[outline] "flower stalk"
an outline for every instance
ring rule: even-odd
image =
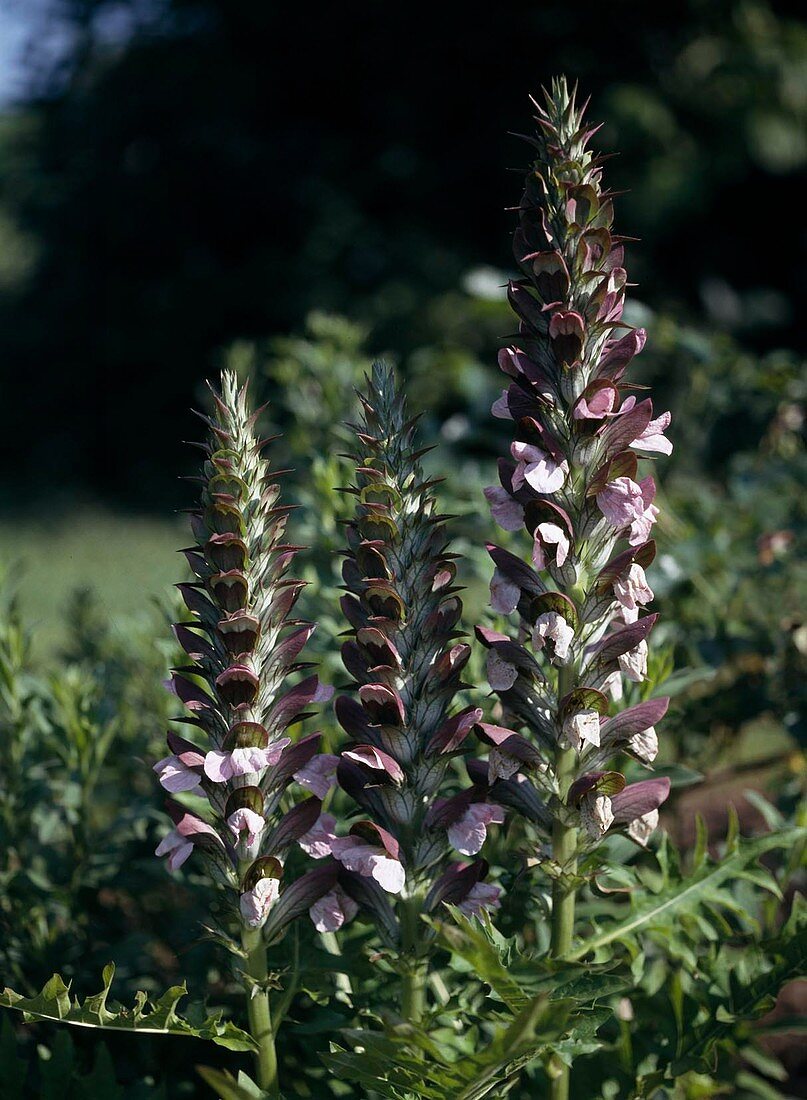
[[[625,372],[645,343],[645,334],[622,321],[625,291],[624,240],[612,232],[613,195],[603,188],[601,163],[587,146],[596,129],[588,127],[563,79],[555,81],[536,114],[535,157],[519,207],[513,245],[522,276],[508,285],[508,298],[519,320],[518,333],[498,361],[509,382],[491,411],[514,425],[510,454],[499,462],[499,484],[485,490],[495,520],[504,530],[528,532],[529,560],[493,544],[487,547],[495,565],[490,602],[498,614],[518,616],[517,638],[481,626],[476,633],[487,650],[487,672],[506,726],[481,726],[495,748],[486,777],[491,799],[519,810],[537,830],[539,859],[552,880],[550,956],[565,957],[573,947],[580,858],[594,853],[608,832],[622,829],[639,845],[646,845],[670,786],[666,777],[629,784],[612,759],[628,757],[649,768],[657,752],[655,725],[665,714],[668,699],[651,699],[611,714],[623,694],[623,682],[646,679],[647,639],[657,615],[643,613],[653,597],[645,572],[656,551],[650,535],[657,514],[654,478],[638,474],[640,460],[672,451],[664,434],[671,414],[654,418],[650,398],[637,400]],[[569,1069],[561,1067],[551,1086],[555,1100],[569,1097]]]
[[[355,498],[355,515],[346,528],[348,545],[343,571],[346,594],[341,607],[352,630],[342,649],[343,663],[353,679],[357,697],[343,696],[336,701],[337,717],[350,740],[341,755],[337,780],[365,815],[351,825],[348,836],[332,838],[332,852],[345,869],[339,880],[349,895],[371,914],[385,943],[399,953],[401,1015],[417,1022],[425,1012],[431,933],[420,917],[449,902],[470,916],[497,904],[498,890],[482,882],[488,868],[483,860],[454,861],[452,851],[474,858],[482,847],[489,824],[504,821],[504,810],[487,798],[485,788],[477,783],[461,785],[451,762],[483,714],[476,706],[454,711],[454,702],[471,649],[456,631],[462,608],[455,583],[456,565],[448,547],[444,517],[437,513],[433,482],[425,480],[415,439],[415,421],[409,420],[390,368],[376,363],[361,399],[363,420],[356,427],[355,482],[346,490]]]
[[[221,394],[214,392],[214,415],[204,418],[208,428],[199,507],[190,516],[196,543],[184,552],[196,579],[179,587],[190,617],[174,629],[190,663],[173,670],[171,688],[188,712],[181,720],[196,740],[168,731],[169,755],[154,766],[162,786],[172,795],[166,806],[175,826],[156,849],[175,871],[196,851],[221,890],[227,917],[220,932],[234,954],[244,959],[242,972],[251,1034],[255,1040],[258,1083],[272,1097],[279,1092],[266,946],[282,937],[293,921],[310,911],[315,924],[333,896],[338,870],[333,860],[296,875],[311,846],[306,838],[317,821],[335,769],[335,759],[318,753],[320,733],[296,739],[291,736],[312,705],[331,697],[312,674],[289,686],[288,677],[311,668],[299,658],[315,626],[292,617],[303,583],[286,575],[299,549],[283,541],[289,509],[279,502],[279,475],[271,471],[245,392],[231,372],[223,373]]]
[[[267,951],[260,929],[242,928],[242,945],[246,956],[245,981],[249,1030],[258,1047],[255,1060],[258,1085],[272,1097],[279,1096],[277,1060],[273,1022],[268,987]]]

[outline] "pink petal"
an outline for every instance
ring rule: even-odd
[[[509,409],[508,398],[508,391],[503,389],[499,398],[491,405],[491,412],[494,417],[499,419],[510,420],[514,419]]]
[[[315,859],[324,858],[332,854],[332,842],[337,839],[335,834],[336,820],[332,815],[325,813],[320,816],[311,829],[297,840],[300,846],[309,856]]]
[[[201,777],[198,771],[188,766],[175,754],[164,758],[154,765],[153,769],[158,776],[160,784],[167,790],[174,793],[193,790],[201,785]],[[202,755],[198,753],[200,765],[203,759]]]
[[[258,880],[252,890],[241,894],[239,904],[241,913],[246,923],[251,927],[261,927],[265,922],[271,909],[277,900],[279,893],[279,880],[272,877],[265,877]]]
[[[646,428],[637,439],[632,442],[631,447],[647,452],[655,452],[667,455],[672,454],[673,446],[664,434],[671,421],[671,413],[667,411],[648,424]]]
[[[476,803],[471,805],[461,818],[448,827],[447,833],[449,841],[456,850],[466,855],[473,855],[479,852],[486,838],[486,830],[488,825],[494,823],[502,823],[504,819],[504,812],[502,808],[494,804]]]
[[[334,932],[353,919],[359,908],[355,901],[351,898],[337,885],[311,906],[309,913],[316,930],[320,932]]]
[[[468,918],[479,917],[486,910],[498,908],[500,904],[500,889],[490,884],[478,882],[471,889],[464,899],[456,908]]]
[[[339,757],[329,754],[317,754],[306,765],[294,774],[294,780],[311,791],[320,799],[324,799],[335,784],[336,769],[338,765]]]

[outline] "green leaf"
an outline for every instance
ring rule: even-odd
[[[175,1034],[206,1039],[232,1050],[255,1050],[254,1039],[230,1022],[221,1020],[222,1009],[209,1014],[200,1006],[190,1006],[186,1019],[176,1012],[178,1002],[188,993],[184,985],[171,987],[156,1001],[150,1004],[144,992],[136,993],[134,1006],[130,1009],[108,1000],[115,969],[112,963],[103,970],[104,987],[99,994],[87,997],[83,1003],[70,996],[70,988],[58,974],[52,976],[37,996],[26,998],[7,987],[0,995],[0,1006],[22,1011],[25,1022],[48,1020],[103,1029]]]
[[[566,1029],[571,1006],[569,1002],[550,1003],[546,994],[532,1000],[508,1022],[494,1027],[490,1040],[484,1048],[460,1043],[457,1050],[448,1049],[433,1042],[426,1031],[410,1024],[387,1026],[383,1032],[357,1029],[342,1032],[346,1046],[332,1044],[331,1053],[324,1057],[325,1064],[338,1077],[352,1081],[378,1096],[394,1100],[481,1100],[487,1096],[503,1097],[516,1080],[521,1069],[537,1057],[549,1054]]]
[[[744,970],[732,966],[714,967],[712,975],[714,986],[706,1002],[700,1005],[703,1021],[693,1027],[690,1022],[683,1034],[676,1059],[670,1068],[674,1076],[693,1068],[702,1068],[715,1045],[734,1035],[737,1024],[763,1015],[773,1007],[779,990],[788,982],[807,976],[807,902],[798,894],[793,903],[790,917],[777,936],[762,943],[758,951],[746,953],[746,966]]]
[[[677,935],[676,942],[681,946],[687,917],[696,921],[700,935],[704,930],[704,920],[717,925],[719,935],[724,931],[720,917],[721,910],[735,913],[741,919],[746,918],[746,912],[728,888],[730,883],[745,880],[778,896],[778,885],[770,873],[759,865],[760,856],[776,848],[787,849],[805,838],[807,830],[796,827],[750,839],[738,836],[730,821],[726,851],[722,859],[716,861],[707,857],[699,845],[697,852],[697,864],[688,877],[680,871],[677,851],[665,836],[657,854],[661,875],[653,891],[637,891],[630,896],[630,912],[620,920],[599,925],[565,956],[567,960],[574,961],[620,943],[631,948],[635,947],[637,936],[654,932]]]
[[[196,1066],[197,1073],[210,1087],[214,1089],[219,1100],[268,1100],[270,1094],[261,1089],[247,1074],[242,1071],[235,1077],[227,1071],[221,1071],[212,1067]]]
[[[520,1012],[537,994],[544,993],[556,1000],[567,1000],[576,1005],[589,1005],[628,988],[631,981],[626,973],[617,974],[613,964],[602,966],[541,958],[519,951],[516,943],[505,940],[493,927],[488,919],[484,924],[466,918],[454,908],[451,921],[432,920],[440,945],[465,962],[469,971],[491,987],[494,994],[513,1012]]]

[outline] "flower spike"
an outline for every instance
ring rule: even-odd
[[[484,790],[474,784],[447,798],[449,785],[455,786],[450,762],[483,714],[477,707],[456,711],[453,706],[471,650],[457,630],[462,608],[455,581],[456,565],[449,551],[444,516],[438,515],[432,485],[424,479],[415,437],[415,421],[409,420],[390,368],[376,362],[361,400],[362,418],[357,427],[356,480],[347,491],[355,497],[355,515],[347,527],[348,548],[342,572],[346,593],[341,604],[352,631],[342,650],[343,663],[355,682],[356,695],[336,699],[337,718],[351,741],[341,755],[337,780],[367,816],[352,826],[349,837],[334,839],[332,851],[349,873],[370,878],[393,898],[404,954],[417,955],[426,934],[410,917],[437,905],[448,895],[436,886],[450,871],[451,852],[473,857],[480,850],[488,827],[504,821],[504,809],[484,797]],[[497,904],[497,889],[480,885],[483,870],[457,878],[451,893],[452,904],[466,905],[469,912]],[[391,926],[387,907],[380,908],[366,889],[359,891],[346,875],[344,888],[362,904],[373,910],[381,933],[389,938]]]
[[[519,617],[518,639],[481,627],[476,633],[486,648],[488,681],[500,700],[505,728],[481,724],[483,738],[495,743],[487,776],[491,798],[520,809],[552,843],[555,866],[553,893],[553,951],[561,955],[571,943],[578,858],[598,845],[606,833],[621,830],[642,846],[647,843],[670,787],[665,779],[632,784],[608,766],[615,754],[627,753],[649,768],[658,749],[655,726],[666,710],[667,700],[651,700],[609,717],[609,697],[620,698],[622,680],[645,680],[649,636],[657,615],[645,613],[654,596],[645,571],[656,551],[651,535],[658,514],[653,476],[639,472],[639,462],[651,454],[670,454],[668,411],[656,417],[650,398],[637,401],[624,379],[632,359],[645,345],[645,331],[631,329],[622,319],[625,294],[624,239],[613,232],[613,196],[603,188],[601,162],[587,146],[595,130],[587,127],[564,80],[560,78],[537,106],[534,162],[527,176],[512,245],[521,275],[509,285],[508,298],[518,318],[518,334],[498,358],[507,386],[493,406],[493,416],[512,420],[512,445],[499,464],[499,483],[485,490],[495,522],[503,529],[527,533],[522,557],[494,545],[488,548],[495,566],[490,599],[495,612]]]
[[[216,866],[216,878],[232,890],[233,912],[245,928],[263,928],[286,891],[285,857],[290,844],[305,834],[315,820],[336,766],[332,758],[317,754],[318,733],[293,744],[290,731],[312,705],[325,700],[332,694],[310,675],[289,688],[286,678],[306,666],[298,658],[314,627],[292,617],[303,584],[286,575],[298,549],[283,541],[289,508],[280,504],[279,487],[255,433],[256,414],[249,410],[246,388],[239,388],[233,373],[223,373],[221,394],[213,391],[214,416],[204,418],[209,430],[198,508],[190,514],[196,544],[184,551],[195,580],[178,586],[189,613],[188,621],[175,625],[176,638],[191,663],[173,672],[172,689],[189,714],[184,721],[196,729],[197,742],[168,733],[169,755],[154,765],[161,785],[172,794],[187,792],[207,796],[209,819],[187,812],[175,802],[168,805],[176,826],[156,850],[176,870],[196,849]],[[326,874],[310,880],[309,907],[319,905],[313,919],[322,921],[320,900],[336,883],[335,866],[329,883]],[[273,920],[275,935],[283,931],[284,923]]]

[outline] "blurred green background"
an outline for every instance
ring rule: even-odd
[[[650,332],[636,379],[653,387],[656,408],[673,410],[674,455],[658,464],[662,511],[653,583],[661,616],[653,671],[676,695],[662,738],[664,761],[704,773],[704,783],[680,786],[665,823],[687,841],[695,807],[707,812],[718,835],[730,796],[740,803],[749,827],[761,822],[742,792],[752,785],[792,811],[805,786],[804,446],[804,170],[807,159],[807,33],[801,5],[750,0],[688,0],[673,4],[499,3],[481,12],[459,4],[280,5],[264,0],[7,0],[0,8],[0,392],[4,409],[0,474],[0,549],[6,597],[0,641],[0,736],[7,856],[0,907],[0,975],[29,990],[51,974],[117,959],[121,981],[151,988],[181,974],[226,998],[228,987],[211,946],[195,942],[207,895],[194,879],[172,886],[151,859],[160,803],[143,760],[158,755],[171,702],[159,686],[172,655],[168,624],[187,534],[179,510],[192,502],[195,454],[181,442],[202,434],[188,408],[205,406],[203,381],[231,362],[270,403],[266,426],[285,433],[275,451],[279,466],[291,465],[292,540],[308,543],[306,611],[321,623],[313,646],[330,682],[339,683],[334,605],[343,481],[341,421],[352,414],[352,389],[375,354],[399,363],[430,454],[463,560],[468,626],[485,616],[489,567],[482,543],[495,534],[482,497],[506,438],[488,410],[500,387],[495,352],[513,326],[501,287],[512,270],[509,205],[517,202],[529,149],[507,131],[530,131],[529,92],[564,71],[591,97],[599,149],[619,154],[605,166],[617,203],[617,230],[641,240],[628,247],[632,321]],[[187,918],[180,928],[165,920],[179,905]]]

